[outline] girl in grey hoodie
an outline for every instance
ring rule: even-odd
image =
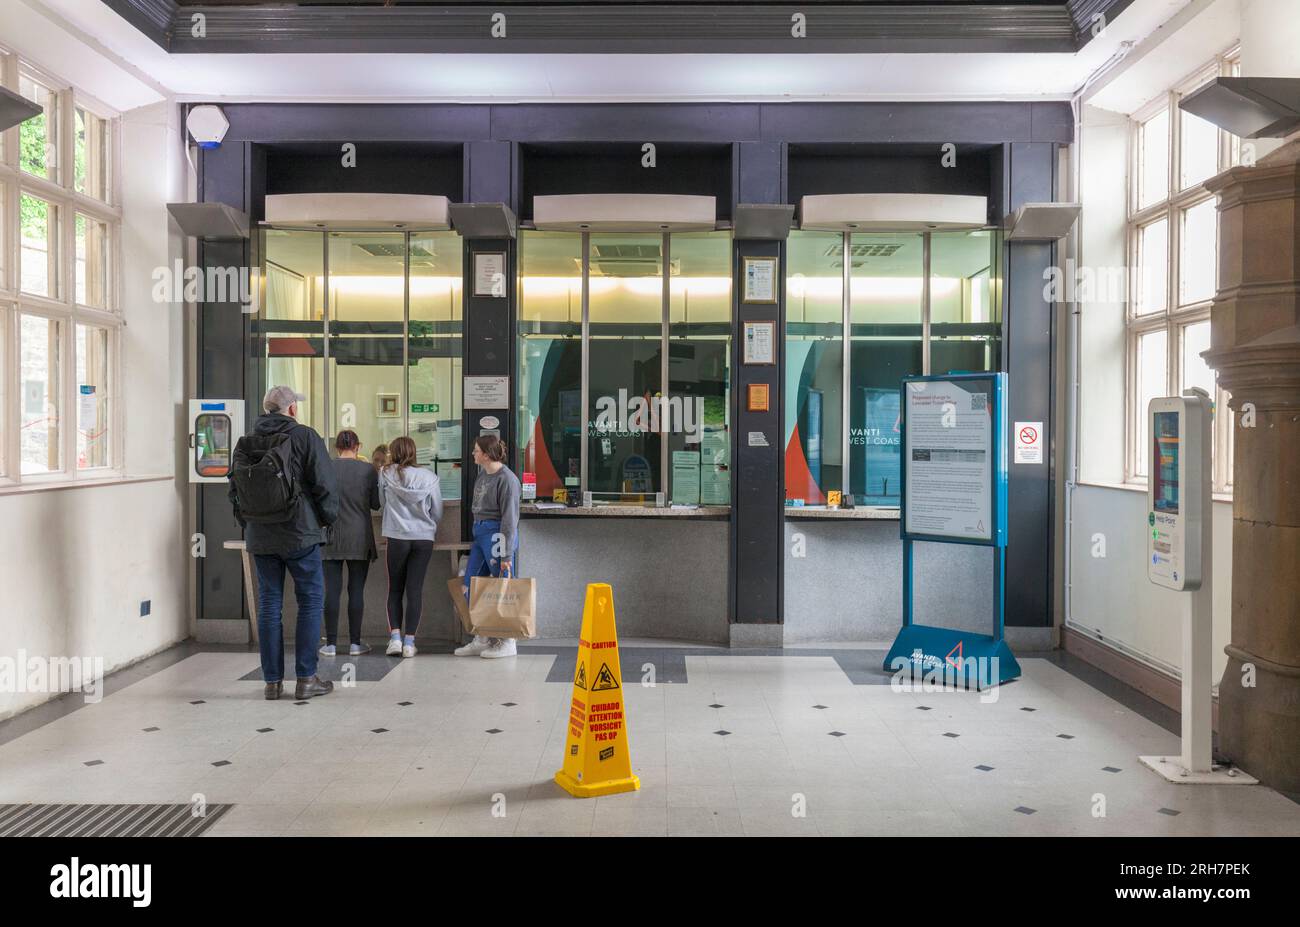
[[[413,657],[416,652],[414,639],[422,613],[422,589],[443,507],[438,475],[416,464],[416,446],[411,438],[402,435],[389,445],[390,463],[379,472],[379,493],[382,506],[382,534],[386,541],[386,562],[389,588],[387,603],[387,613],[390,638],[386,653],[393,656]]]

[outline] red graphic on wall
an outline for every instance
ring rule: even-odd
[[[798,429],[796,424],[785,452],[786,486],[786,499],[803,499],[809,504],[825,504],[825,496],[813,478],[805,456]]]

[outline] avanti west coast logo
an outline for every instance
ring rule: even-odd
[[[57,864],[50,869],[51,878],[50,897],[65,899],[90,898],[130,898],[134,907],[148,907],[151,902],[151,864],[107,864],[83,863],[74,855],[68,864]]]
[[[608,395],[597,397],[595,404],[597,414],[592,428],[596,434],[632,434],[652,432],[667,432],[684,433],[688,444],[699,443],[704,415],[704,397],[661,396],[629,396],[627,389],[619,389],[617,397]]]

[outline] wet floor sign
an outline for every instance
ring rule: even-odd
[[[563,768],[554,775],[556,783],[576,797],[592,797],[639,789],[639,779],[632,774],[613,602],[612,589],[608,584],[588,584],[571,697]]]

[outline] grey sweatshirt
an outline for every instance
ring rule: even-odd
[[[380,472],[378,482],[380,499],[383,507],[382,522],[382,535],[387,538],[410,540],[435,540],[437,523],[441,519],[443,506],[438,475],[419,465],[400,469],[395,465],[388,465]]]
[[[471,510],[475,521],[500,520],[506,558],[512,558],[517,540],[521,487],[519,479],[508,467],[502,466],[494,475],[481,467],[474,480],[472,506]]]

